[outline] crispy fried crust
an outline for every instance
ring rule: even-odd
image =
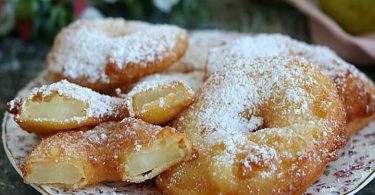
[[[137,83],[129,93],[124,96],[127,101],[130,116],[135,117],[154,124],[162,125],[171,121],[191,104],[194,98],[194,92],[190,86],[194,87],[194,89],[199,87],[192,85],[201,85],[203,81],[202,80],[203,74],[199,73],[197,74],[192,72],[187,74],[180,73],[172,74],[158,74],[149,76]],[[197,76],[198,81],[193,81],[191,80]]]
[[[339,75],[335,77],[331,78],[332,79],[343,102],[345,107],[347,124],[347,130],[349,135],[353,134],[367,125],[375,116],[375,87],[373,83],[368,79],[354,75],[349,70],[346,75]]]
[[[185,73],[193,71],[199,71],[206,72],[206,64],[210,49],[215,47],[224,45],[229,42],[233,41],[245,35],[237,32],[214,30],[195,30],[189,32],[189,45],[184,56],[177,62],[167,69],[168,72],[185,72]]]
[[[25,130],[31,133],[35,133],[41,136],[50,135],[59,131],[64,131],[78,128],[94,126],[102,122],[111,121],[118,121],[129,115],[125,102],[119,98],[102,95],[89,89],[64,81],[48,85],[46,85],[39,88],[35,88],[31,94],[24,98],[17,98],[7,104],[7,110],[14,115],[15,121]]]
[[[190,88],[187,88],[182,82],[176,81],[166,85],[160,85],[153,89],[146,89],[143,91],[136,92],[134,93],[130,92],[131,94],[128,98],[129,105],[130,111],[130,115],[134,115],[134,117],[139,118],[150,123],[155,124],[162,125],[167,123],[174,119],[179,113],[187,108],[193,101],[194,95]]]
[[[349,136],[353,135],[354,134],[365,127],[372,121],[375,119],[375,114],[372,115],[367,117],[357,117],[356,119],[352,120],[347,124],[346,128]]]
[[[97,91],[105,91],[119,85],[133,82],[145,76],[153,73],[160,72],[167,68],[183,56],[188,45],[187,32],[177,27],[166,25],[153,25],[141,22],[131,21],[126,21],[122,19],[104,19],[91,21],[81,20],[70,25],[59,33],[56,38],[53,46],[47,58],[48,67],[51,78],[55,81],[65,79],[83,86],[88,87]]]
[[[118,121],[130,115],[143,120],[152,124],[165,124],[174,119],[177,115],[191,104],[194,98],[194,93],[191,88],[180,81],[168,80],[168,82],[152,82],[155,86],[147,82],[142,82],[133,90],[128,95],[124,95],[127,99],[102,95],[87,88],[78,86],[67,81],[63,81],[39,88],[35,88],[31,94],[25,98],[17,98],[7,104],[7,110],[14,115],[15,121],[25,130],[31,133],[35,133],[41,136],[50,135],[59,131],[65,131],[80,128],[86,128],[94,126],[102,122],[111,121]]]
[[[169,127],[163,127],[155,126],[136,119],[126,118],[120,122],[111,122],[103,123],[91,130],[85,131],[71,131],[57,134],[42,140],[34,149],[27,160],[23,170],[24,181],[27,183],[44,184],[50,184],[69,189],[75,189],[105,181],[116,181],[141,182],[154,177],[163,171],[189,157],[191,152],[191,142],[182,134]]]
[[[257,35],[244,37],[221,47],[211,49],[209,59],[207,65],[209,75],[227,64],[225,64],[223,59],[238,56],[245,56],[250,60],[257,57],[288,56],[300,56],[311,60],[322,69],[323,73],[330,77],[336,88],[340,97],[344,104],[346,113],[348,133],[351,135],[359,130],[369,122],[368,118],[375,114],[375,87],[373,82],[362,73],[354,66],[346,62],[328,48],[321,46],[313,45],[309,45],[299,41],[292,39],[288,36],[276,34],[259,34]]]
[[[134,63],[123,65],[127,68],[117,68],[120,67],[116,64],[111,63],[106,65],[106,73],[110,76],[111,82],[119,84],[123,84],[143,77],[150,74],[160,72],[167,68],[183,56],[187,47],[188,43],[187,34],[183,32],[178,36],[176,36],[175,40],[178,44],[173,48],[172,48],[170,53],[166,54],[161,61],[148,62],[145,68],[137,64],[132,64]]]
[[[196,158],[173,167],[158,177],[156,186],[167,194],[298,194],[304,192],[323,172],[327,163],[336,158],[335,153],[336,149],[342,147],[346,140],[344,108],[334,87],[329,78],[323,75],[320,69],[306,60],[298,58],[276,57],[274,58],[260,58],[251,63],[245,59],[239,58],[233,59],[232,63],[239,66],[225,68],[215,73],[207,80],[192,106],[181,116],[176,125],[177,129],[185,133],[193,142],[198,151]]]
[[[187,86],[186,87],[190,88],[195,92],[197,92],[203,84],[206,79],[207,79],[205,73],[202,71],[192,71],[188,72],[166,72],[158,74],[153,74],[145,77],[140,80],[136,81],[136,82],[119,86],[113,89],[110,89],[104,93],[114,96],[121,96],[126,93],[130,92],[133,88],[135,88],[141,84],[147,82],[147,83],[154,82],[165,83],[169,83],[173,81],[178,81],[183,83]]]

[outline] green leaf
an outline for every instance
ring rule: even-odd
[[[39,4],[38,0],[19,0],[15,5],[15,9],[16,17],[19,19],[24,19],[33,20],[37,16],[39,9]]]

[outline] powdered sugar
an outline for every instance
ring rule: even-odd
[[[117,167],[119,171],[124,168],[120,161],[117,159],[126,158],[125,153],[130,154],[134,151],[139,151],[149,146],[155,140],[162,129],[161,127],[151,125],[136,119],[126,118],[120,122],[111,122],[103,123],[90,130],[84,131],[70,131],[63,133],[59,133],[44,140],[40,143],[32,153],[30,157],[34,162],[40,160],[47,160],[53,157],[56,162],[69,162],[78,160],[87,163],[85,160],[90,159],[91,163],[85,165],[88,166],[91,164],[99,165],[112,166]]]
[[[78,100],[83,102],[88,105],[87,109],[85,110],[86,114],[85,114],[84,118],[89,117],[102,117],[108,115],[118,115],[120,111],[119,108],[124,107],[126,103],[122,99],[105,95],[100,94],[88,88],[82,87],[64,80],[48,85],[44,85],[39,88],[34,88],[31,94],[27,97],[30,101],[34,96],[38,95],[43,98],[48,97],[56,93],[61,96]],[[82,119],[81,117],[75,117],[74,120],[78,121]]]
[[[7,103],[7,110],[11,112],[15,111],[22,102],[22,99],[19,97],[17,97]]]
[[[204,73],[199,71],[192,71],[194,72],[186,73],[181,73],[177,72],[173,73],[155,74],[146,77],[139,82],[131,91],[135,91],[138,92],[142,91],[162,85],[166,85],[171,83],[174,81],[179,81],[183,82],[186,86],[188,88],[192,90],[192,91],[196,91],[202,86],[204,79]]]
[[[106,141],[107,135],[103,134],[105,133],[101,133],[99,134],[89,134],[87,137],[87,138],[90,142],[99,143],[103,141]]]
[[[259,65],[263,61],[258,61],[248,68],[238,68],[226,69],[224,74],[213,75],[209,80],[215,83],[226,83],[221,86],[217,87],[213,90],[207,89],[205,100],[212,99],[216,101],[208,101],[212,104],[219,101],[221,105],[210,105],[202,111],[199,117],[204,122],[207,129],[216,129],[216,134],[225,133],[221,136],[225,139],[227,130],[236,133],[245,131],[247,133],[259,128],[263,124],[262,119],[254,116],[258,111],[256,108],[272,96],[275,98],[281,98],[283,102],[294,102],[297,106],[292,111],[302,113],[308,110],[304,104],[310,105],[313,97],[295,83],[305,83],[309,82],[313,84],[314,81],[309,78],[302,78],[297,76],[303,74],[303,69],[298,69],[288,72],[283,70],[289,61],[275,61],[274,64],[280,64],[279,68],[272,63],[274,62],[264,61],[271,66],[266,68],[265,65]],[[251,118],[240,117],[240,114],[247,109],[252,110]],[[233,61],[232,64],[236,62],[238,66],[243,66],[247,60],[245,57],[243,61]],[[278,86],[281,82],[296,86],[297,87]],[[300,65],[308,61],[300,60]],[[269,75],[269,77],[263,76],[259,78],[259,75]]]
[[[209,154],[211,149],[221,144],[226,148],[213,160],[213,164],[221,163],[227,166],[239,162],[243,164],[246,169],[251,170],[251,164],[262,167],[268,167],[266,171],[260,171],[261,177],[273,177],[281,167],[282,159],[295,159],[297,154],[305,154],[313,149],[315,144],[334,136],[332,132],[335,121],[318,117],[312,110],[318,105],[322,104],[318,94],[311,92],[316,88],[329,94],[324,100],[330,102],[338,99],[331,86],[322,85],[315,77],[323,77],[317,68],[304,58],[292,57],[258,58],[250,60],[247,56],[236,56],[236,58],[226,58],[229,65],[209,77],[197,96],[197,100],[181,118],[177,124],[177,128],[191,136],[200,153]],[[295,151],[278,149],[278,144],[291,145],[287,147],[297,147],[293,139],[303,142],[304,146]],[[325,132],[324,137],[318,139],[307,135],[311,126]],[[271,139],[279,139],[280,143],[271,144]],[[329,112],[332,107],[320,108],[325,112]],[[242,159],[238,159],[239,154],[246,155]],[[324,153],[328,153],[325,148],[320,148]],[[313,156],[318,160],[319,156]],[[341,109],[336,107],[333,109]]]
[[[255,152],[252,152],[248,153],[246,157],[242,160],[241,160],[244,166],[247,168],[251,169],[251,164],[259,165],[264,164],[270,164],[275,158],[279,154],[277,154],[276,150],[270,147],[260,147],[256,145],[252,145],[253,151]]]
[[[245,58],[250,62],[259,57],[288,56],[301,56],[312,61],[315,64],[319,66],[325,75],[329,76],[332,82],[335,86],[339,95],[343,100],[346,111],[348,127],[350,123],[356,119],[369,116],[375,113],[375,84],[362,73],[352,65],[343,60],[327,47],[310,45],[292,39],[283,35],[273,34],[258,34],[260,35],[249,36],[241,38],[224,46],[211,49],[207,66],[209,75],[225,66],[232,66],[231,62],[237,58]],[[349,133],[356,131],[349,128]]]
[[[219,69],[230,61],[230,58],[235,58],[239,56],[246,57],[250,60],[259,57],[286,56],[302,56],[310,60],[320,66],[325,74],[333,78],[340,76],[344,76],[349,72],[364,79],[364,76],[353,66],[343,60],[327,47],[310,45],[304,43],[293,39],[287,36],[278,34],[258,34],[260,35],[248,36],[239,39],[221,47],[213,48],[210,52],[209,61],[208,59],[207,67],[209,74],[211,74]]]
[[[165,99],[164,98],[160,98],[159,103],[160,107],[163,107],[165,104]]]
[[[196,70],[205,71],[205,68],[209,52],[210,49],[214,47],[221,46],[235,40],[245,35],[239,33],[233,32],[214,30],[197,30],[189,32],[189,46],[183,58],[169,69],[176,70],[174,69],[181,70],[179,69],[186,70]]]
[[[137,22],[125,21],[121,19],[107,19],[105,20],[99,20],[87,21],[83,20],[75,22],[61,32],[56,39],[54,46],[48,58],[49,64],[49,71],[62,74],[66,77],[73,79],[84,78],[93,83],[100,81],[108,84],[109,79],[106,73],[105,68],[107,64],[115,64],[121,69],[125,69],[127,64],[136,64],[140,66],[146,66],[151,62],[161,62],[166,55],[175,55],[172,51],[176,46],[176,40],[182,30],[176,27],[165,25],[154,26],[145,23]]]

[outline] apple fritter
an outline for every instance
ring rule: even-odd
[[[183,82],[178,80],[171,79],[161,76],[160,79],[147,79],[140,82],[126,95],[127,103],[130,115],[130,116],[144,120],[153,124],[157,124],[161,125],[169,122],[174,119],[177,115],[187,108],[193,101],[194,97],[194,91]]]
[[[232,66],[229,61],[237,57],[246,57],[248,61],[252,61],[256,58],[261,57],[288,56],[299,56],[310,60],[322,69],[324,75],[329,77],[335,86],[340,98],[345,106],[347,129],[349,135],[354,134],[368,124],[375,116],[375,85],[370,79],[353,65],[340,58],[335,52],[324,46],[310,45],[293,39],[287,36],[278,34],[259,34],[252,36],[245,36],[225,45],[211,49],[207,65],[207,71],[209,75],[219,70],[224,66]]]
[[[244,57],[238,57],[229,62],[237,66],[225,67],[210,76],[197,95],[196,101],[177,120],[175,127],[191,139],[198,154],[195,159],[184,162],[169,169],[158,177],[156,186],[166,194],[280,194],[301,194],[320,177],[323,173],[327,164],[334,159],[337,149],[342,147],[346,142],[345,117],[345,111],[333,84],[328,77],[324,76],[320,69],[309,61],[299,57],[285,57],[261,58],[251,61]]]
[[[31,133],[35,133],[39,135],[49,135],[61,131],[68,130],[90,126],[93,126],[106,121],[118,121],[129,115],[125,103],[123,99],[100,94],[88,88],[82,87],[64,80],[50,85],[45,85],[39,88],[35,88],[30,95],[24,98],[17,98],[7,104],[7,110],[14,115],[15,121],[25,130]]]
[[[61,132],[42,140],[34,149],[28,158],[23,170],[24,181],[27,183],[40,184],[51,184],[68,189],[75,189],[105,181],[122,181],[139,183],[154,177],[170,167],[190,157],[192,149],[192,144],[184,135],[169,127],[162,127],[149,124],[138,119],[126,118],[119,122],[109,122],[103,123],[88,131],[73,131]]]

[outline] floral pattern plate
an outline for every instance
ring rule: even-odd
[[[352,136],[344,148],[338,151],[339,159],[329,164],[326,170],[319,180],[309,188],[305,194],[354,194],[368,184],[375,176],[375,120],[366,127],[356,134]],[[19,174],[22,176],[21,168],[28,154],[31,150],[33,146],[37,143],[38,139],[35,135],[29,134],[21,129],[15,122],[11,114],[5,112],[2,127],[2,137],[5,150],[10,161]],[[123,182],[110,182],[104,183],[74,191],[68,191],[48,185],[31,185],[42,194],[130,194],[134,195],[143,194],[161,194],[155,186],[154,181],[150,181],[142,184],[127,184]],[[18,93],[18,96],[22,97],[30,92],[31,88],[50,83],[44,72]]]

